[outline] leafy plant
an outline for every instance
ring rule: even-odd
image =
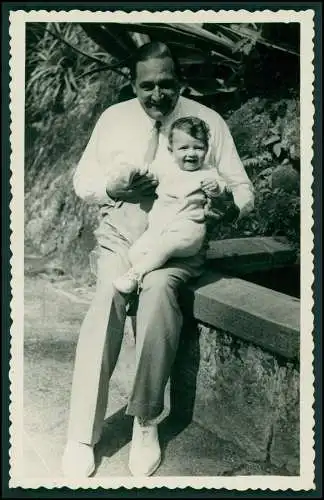
[[[218,223],[214,223],[211,232],[212,238],[222,239],[231,238],[255,236],[282,236],[287,238],[298,252],[300,244],[300,197],[297,191],[288,193],[283,188],[272,188],[268,178],[265,177],[254,183],[255,189],[255,207],[252,213],[247,217],[239,221],[233,220],[227,221],[225,218]]]
[[[267,151],[265,151],[251,158],[243,158],[242,161],[245,168],[249,173],[250,176],[253,177],[257,174],[259,174],[261,169],[264,169],[269,166],[272,162],[272,155]]]
[[[26,100],[26,110],[31,121],[41,118],[42,113],[46,114],[52,111],[58,113],[62,112],[73,105],[77,96],[82,93],[91,82],[99,65],[101,70],[106,70],[112,58],[106,52],[100,51],[91,39],[87,37],[79,25],[72,23],[29,23],[27,27],[27,37],[34,39],[34,43],[28,44],[26,57],[27,71]],[[83,50],[79,50],[79,46],[83,46]]]
[[[255,210],[245,219],[235,222],[235,217],[230,220],[224,219],[213,225],[212,233],[215,238],[245,237],[257,235],[272,236],[285,236],[299,250],[300,227],[299,160],[299,108],[294,100],[270,100],[251,99],[236,112],[230,121],[240,148],[244,147],[245,153],[242,157],[243,163],[255,189]],[[259,138],[256,136],[261,128]],[[244,126],[247,120],[249,125]],[[247,154],[250,150],[253,154]]]

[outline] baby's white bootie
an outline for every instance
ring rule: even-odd
[[[139,289],[141,283],[142,277],[141,275],[136,272],[133,268],[130,268],[125,274],[115,279],[113,283],[115,287],[119,292],[127,294]]]

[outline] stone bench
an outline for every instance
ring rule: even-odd
[[[292,474],[298,474],[299,460],[299,366],[300,300],[236,278],[211,273],[204,276],[188,293],[183,304],[183,311],[189,311],[189,301],[193,316],[186,316],[179,348],[172,375],[171,392],[171,405],[174,412],[182,412],[178,417],[193,420],[220,437],[234,442],[248,453],[252,460],[269,460],[273,465],[287,469]]]
[[[208,255],[210,271],[189,289],[182,305],[185,315],[185,320],[179,348],[173,371],[171,387],[171,403],[173,410],[181,418],[192,419],[220,437],[235,443],[247,452],[252,460],[266,460],[292,474],[299,474],[299,359],[300,337],[300,301],[296,298],[238,278],[233,275],[280,268],[290,265],[296,261],[296,254],[285,241],[271,238],[251,238],[239,240],[212,241]]]
[[[220,437],[233,442],[246,451],[252,460],[266,460],[292,474],[299,474],[299,367],[300,301],[296,298],[236,277],[246,273],[284,267],[296,261],[296,254],[284,240],[257,237],[211,242],[208,254],[208,271],[181,295],[181,304],[184,314],[184,325],[171,379],[171,405],[173,415],[185,421],[192,419]]]
[[[243,274],[274,269],[281,268],[294,263],[297,257],[296,252],[287,242],[283,237],[251,237],[247,238],[240,238],[210,241],[207,253],[207,259],[210,267],[219,270],[217,271],[231,272],[231,274]]]

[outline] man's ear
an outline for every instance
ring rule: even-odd
[[[171,145],[168,145],[167,148],[170,153],[174,152],[173,151],[173,149]]]
[[[133,91],[134,95],[136,95],[136,89],[135,82],[133,79],[131,82],[131,87]]]

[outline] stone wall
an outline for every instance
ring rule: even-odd
[[[171,400],[176,401],[176,405],[172,405],[174,411],[180,411],[182,417],[192,418],[204,427],[214,432],[220,437],[234,442],[248,453],[252,460],[268,461],[275,466],[285,468],[292,475],[299,475],[299,368],[297,362],[289,361],[217,328],[187,320],[184,326],[171,386]]]
[[[299,365],[300,333],[300,301],[296,298],[229,275],[215,273],[211,268],[194,284],[183,289],[179,297],[184,319],[180,343],[171,379],[171,402],[167,390],[165,403],[167,408],[172,408],[172,414],[184,424],[193,420],[225,440],[233,442],[247,453],[251,461],[266,462],[291,475],[299,475]],[[251,238],[247,240],[231,240],[214,242],[210,249],[209,256],[212,267],[231,267],[231,263],[244,269],[262,269],[283,263],[295,254],[285,244],[266,238]],[[92,270],[96,273],[97,252],[92,252]]]

